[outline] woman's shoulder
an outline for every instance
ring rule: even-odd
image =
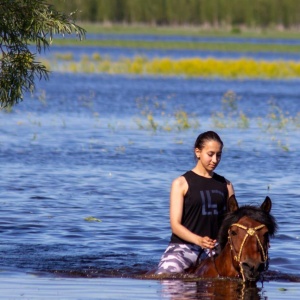
[[[234,195],[234,189],[232,184],[230,180],[229,180],[223,176],[220,175],[216,173],[215,172],[213,178],[214,178],[218,181],[226,184],[228,191],[230,197],[233,193]]]
[[[227,183],[227,179],[225,177],[214,172],[213,175],[213,179],[217,180],[218,181],[223,183]]]
[[[231,181],[226,178],[223,176],[216,173],[214,173],[213,178],[218,181],[224,183],[226,183],[227,186],[232,186],[232,185]]]
[[[186,182],[188,181],[186,180],[190,177],[191,173],[194,173],[191,171],[186,171],[186,172],[174,179],[173,178],[173,183],[182,184]]]
[[[185,191],[187,190],[188,184],[186,178],[182,175],[176,178],[172,181],[172,189],[179,189]]]
[[[173,180],[172,184],[178,185],[182,185],[186,183],[186,179],[184,175],[182,175],[174,179]]]

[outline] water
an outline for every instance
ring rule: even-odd
[[[171,36],[152,34],[99,34],[87,33],[86,38],[90,40],[118,40],[148,41],[171,42],[180,42],[187,43],[185,42],[218,43],[239,43],[256,44],[289,45],[300,45],[300,39],[284,38],[261,38],[227,37],[198,36],[193,36],[169,35]]]
[[[238,80],[167,78],[101,75],[97,74],[66,74],[52,73],[49,82],[39,82],[34,96],[26,95],[24,101],[15,107],[11,113],[2,112],[0,120],[0,161],[1,165],[0,198],[1,203],[0,220],[1,242],[0,275],[2,296],[8,299],[218,299],[218,295],[246,299],[299,299],[300,262],[299,247],[299,195],[298,172],[300,165],[298,157],[299,141],[299,80]],[[239,202],[260,204],[268,194],[273,201],[273,213],[279,223],[279,232],[271,242],[270,257],[270,269],[263,284],[259,283],[257,288],[245,289],[236,282],[226,283],[213,281],[153,280],[143,279],[143,274],[155,267],[169,240],[170,230],[168,217],[170,184],[173,179],[194,166],[193,144],[198,133],[210,129],[217,130],[225,144],[223,159],[217,171],[233,182]],[[193,127],[187,130],[179,129],[173,114],[179,110],[187,111]],[[224,94],[230,90],[235,92],[238,99],[238,111],[232,111],[221,102]],[[216,127],[213,114],[229,110],[229,119],[219,119],[226,128]],[[276,119],[295,118],[282,128],[269,115],[277,111],[283,114]],[[143,111],[151,111],[158,126],[156,132],[148,123]],[[239,111],[245,113],[251,126],[245,130],[239,124]],[[95,217],[93,222],[88,221],[88,217]],[[165,130],[168,125],[172,130]]]
[[[121,33],[123,34],[111,33],[92,33],[86,32],[86,39],[91,40],[100,40],[121,41],[119,40],[128,41],[142,41],[165,42],[174,42],[191,43],[195,42],[200,43],[217,43],[215,44],[224,43],[262,44],[267,45],[269,44],[274,45],[300,45],[300,40],[297,38],[280,38],[276,37],[270,38],[263,37],[259,38],[249,37],[237,37],[208,36],[184,35],[179,35],[175,34],[171,35],[157,34],[129,34]],[[67,36],[55,35],[55,39],[59,39],[70,38],[75,39],[78,37],[74,34],[72,34]]]
[[[114,60],[119,60],[125,57],[129,58],[133,58],[137,56],[144,57],[151,59],[159,57],[168,57],[172,59],[191,58],[196,58],[198,57],[204,59],[208,58],[225,59],[242,59],[240,58],[270,61],[286,60],[293,61],[300,61],[300,53],[265,52],[261,51],[262,52],[239,52],[235,51],[229,52],[217,50],[196,50],[174,49],[157,49],[127,48],[121,49],[117,47],[91,46],[86,47],[66,46],[59,46],[53,45],[47,53],[47,58],[54,60],[57,54],[68,54],[72,53],[74,60],[80,60],[83,56],[87,56],[91,57],[95,53],[99,54],[104,58],[108,57]]]

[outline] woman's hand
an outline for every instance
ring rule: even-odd
[[[217,241],[216,240],[212,240],[212,239],[206,236],[204,237],[200,237],[199,235],[199,246],[201,246],[203,248],[209,249],[213,249],[215,246]]]

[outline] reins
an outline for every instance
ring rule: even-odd
[[[242,275],[243,279],[244,282],[245,280],[244,273],[243,271],[241,259],[242,252],[246,241],[249,236],[255,236],[258,243],[262,252],[263,260],[263,261],[266,265],[268,260],[268,255],[267,251],[265,251],[263,246],[256,232],[266,226],[263,224],[253,228],[249,228],[238,223],[233,223],[230,227],[228,231],[228,239],[230,246],[231,250],[234,254],[233,259],[240,264],[240,271]],[[232,226],[236,226],[246,231],[246,233],[241,245],[239,252],[237,254],[233,246],[233,245],[230,234],[230,229]]]

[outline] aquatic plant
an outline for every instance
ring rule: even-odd
[[[147,115],[148,124],[151,126],[149,126],[152,130],[156,131],[158,127],[158,123],[154,121],[153,115],[151,113]]]
[[[125,146],[119,146],[115,148],[116,152],[119,152],[124,153],[126,149]]]
[[[189,129],[191,126],[188,119],[188,113],[182,110],[181,111],[177,111],[175,114],[176,123],[177,123],[179,129]]]
[[[273,100],[268,102],[268,110],[265,116],[256,118],[256,123],[259,129],[260,128],[262,133],[266,134],[266,137],[279,148],[285,151],[289,151],[288,134],[291,129],[295,130],[299,127],[300,114],[298,113],[295,117],[291,117],[288,113],[283,111],[276,102]],[[239,107],[238,102],[240,99],[234,91],[227,91],[223,96],[221,100],[222,105],[221,110],[212,114],[212,120],[213,126],[220,129],[229,128],[247,129],[250,128],[250,119]]]
[[[274,129],[275,128],[280,130],[286,128],[289,124],[293,122],[293,118],[289,117],[275,102],[276,101],[269,101],[269,105],[270,111],[268,115],[268,118],[265,118],[268,120],[268,124],[267,129],[270,130]]]
[[[267,114],[265,118],[259,118],[257,122],[262,131],[267,133],[270,137],[273,142],[277,143],[277,146],[285,151],[289,151],[288,141],[287,134],[292,128],[297,129],[299,124],[298,120],[299,114],[294,117],[290,116],[287,112],[284,112],[274,100],[270,100],[268,104],[268,110]]]
[[[89,222],[103,222],[101,220],[92,216],[90,216],[83,219],[86,221]]]
[[[58,60],[66,60],[70,61],[74,59],[74,56],[72,52],[64,53],[60,53],[56,52],[54,55],[54,57]]]
[[[250,124],[249,119],[244,112],[239,109],[238,102],[240,99],[234,91],[228,90],[223,96],[221,100],[222,106],[221,105],[222,110],[220,112],[216,112],[212,114],[212,120],[215,127],[220,128],[227,128],[236,127],[242,129],[249,128]]]
[[[34,133],[32,137],[32,141],[35,141],[37,138],[37,133]]]
[[[92,55],[92,59],[98,61],[100,61],[102,58],[100,54],[99,53],[95,53]]]
[[[189,114],[185,111],[181,109],[175,112],[175,126],[176,126],[178,130],[186,130],[192,128],[197,128],[201,125],[200,124],[196,115]]]
[[[240,112],[238,122],[238,127],[241,128],[249,128],[250,126],[250,122],[248,117],[242,112]]]
[[[90,90],[89,95],[85,96],[87,95],[79,95],[78,98],[78,102],[83,106],[91,109],[94,105],[95,96],[95,92],[91,91]]]
[[[163,101],[157,101],[157,97],[142,97],[136,99],[136,103],[138,108],[140,112],[141,117],[135,117],[134,119],[139,129],[145,129],[153,131],[162,130],[160,131],[186,130],[199,127],[199,122],[197,116],[190,114],[183,109],[182,108],[174,111],[173,113],[166,113],[166,103]]]
[[[44,90],[40,90],[37,97],[38,99],[43,105],[47,105],[47,99],[46,101],[47,96],[46,95],[46,91]]]

